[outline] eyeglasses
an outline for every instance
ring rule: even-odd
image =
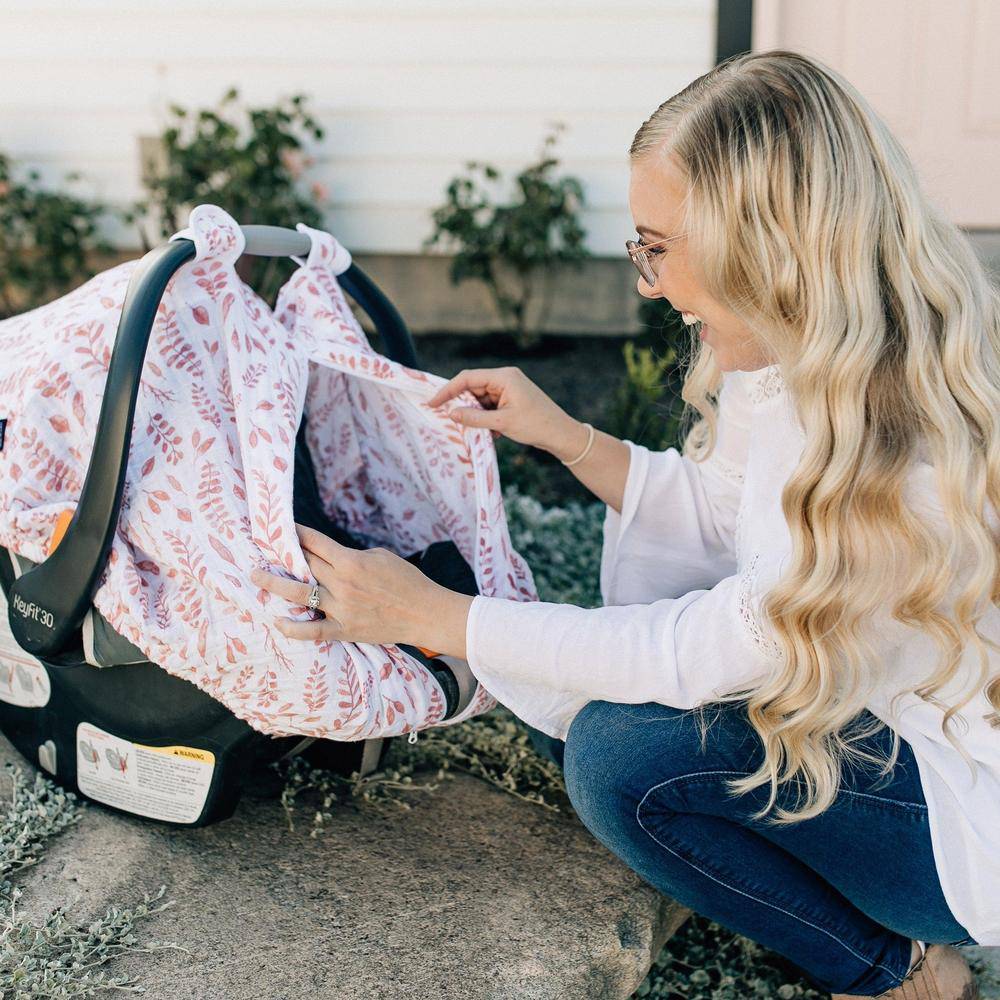
[[[640,235],[638,240],[626,240],[626,248],[633,262],[641,275],[650,286],[655,286],[658,277],[659,261],[666,251],[661,249],[654,252],[654,248],[670,243],[682,238],[685,233],[647,244]]]

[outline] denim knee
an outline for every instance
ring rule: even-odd
[[[567,793],[582,820],[589,815],[606,818],[610,809],[617,808],[624,819],[634,823],[639,803],[652,785],[706,770],[738,771],[744,774],[758,766],[761,750],[758,738],[748,723],[742,703],[709,706],[704,715],[695,709],[682,709],[651,702],[639,704],[615,703],[600,700],[588,702],[573,719],[566,737],[563,765]]]
[[[633,820],[639,802],[647,790],[651,771],[660,774],[665,767],[685,773],[700,742],[697,726],[689,711],[653,703],[625,704],[597,700],[588,702],[573,719],[566,737],[563,764],[567,793],[581,818],[600,815],[606,817],[609,810],[618,808],[626,819]]]
[[[637,761],[655,761],[657,769],[677,767],[677,774],[686,773],[689,764],[702,765],[722,759],[729,761],[747,756],[741,745],[747,729],[746,723],[740,726],[736,710],[728,706],[719,713],[720,718],[725,715],[727,724],[721,725],[710,707],[706,720],[708,727],[703,740],[696,710],[677,708],[652,702],[640,704],[614,703],[600,700],[588,702],[574,717],[566,737],[566,761],[572,756],[579,765],[586,759],[592,764],[603,766],[616,759],[626,764]]]

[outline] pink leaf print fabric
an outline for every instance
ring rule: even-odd
[[[529,568],[510,544],[491,432],[457,425],[446,416],[451,405],[479,405],[468,392],[436,411],[425,403],[446,380],[393,362],[371,348],[336,279],[350,264],[350,254],[330,234],[298,224],[312,239],[311,251],[281,290],[274,311],[238,277],[234,265],[246,242],[236,222],[218,206],[199,205],[181,234],[194,239],[198,253],[171,278],[157,310],[136,407],[121,516],[94,604],[115,628],[161,668],[196,684],[262,733],[356,740],[457,723],[492,708],[497,701],[480,685],[466,710],[444,722],[445,695],[431,672],[397,646],[287,639],[271,625],[274,616],[291,614],[294,607],[249,582],[254,566],[314,583],[294,528],[292,497],[295,435],[302,413],[326,515],[370,546],[381,545],[404,556],[440,540],[452,540],[473,569],[481,594],[523,601],[538,600]],[[87,467],[126,288],[137,260],[109,269],[52,303],[0,323],[0,416],[8,419],[5,445],[0,455],[0,544],[35,561],[42,561],[59,512],[76,507]]]

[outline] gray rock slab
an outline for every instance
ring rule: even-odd
[[[475,1000],[627,998],[644,979],[655,956],[689,912],[651,887],[594,838],[571,811],[557,815],[509,795],[470,775],[458,773],[431,792],[411,792],[410,811],[367,803],[342,808],[320,836],[310,839],[310,811],[297,807],[291,832],[279,800],[243,799],[234,817],[203,829],[172,829],[88,804],[79,823],[52,841],[40,864],[18,876],[22,912],[37,923],[57,906],[69,905],[68,916],[82,923],[98,918],[112,905],[132,906],[164,883],[176,905],[137,924],[139,939],[169,941],[190,949],[126,956],[105,966],[109,973],[135,975],[155,1000],[358,1000],[436,997]],[[30,772],[31,766],[0,736],[0,764],[11,759]]]

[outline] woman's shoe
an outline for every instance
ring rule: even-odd
[[[922,953],[913,965],[904,980],[897,987],[876,995],[883,1000],[979,1000],[980,995],[974,974],[963,955],[955,948],[949,945],[935,944],[927,945],[918,941]]]

